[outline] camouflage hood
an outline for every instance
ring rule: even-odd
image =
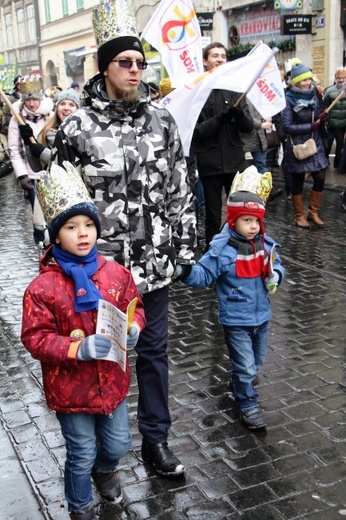
[[[151,102],[148,85],[142,82],[139,85],[140,99],[130,106],[126,105],[122,100],[114,100],[110,101],[107,94],[104,80],[102,74],[98,74],[86,82],[82,96],[82,103],[86,106],[91,106],[96,110],[106,113],[109,118],[113,120],[122,120],[129,115],[135,118],[140,117],[144,111],[144,105]]]

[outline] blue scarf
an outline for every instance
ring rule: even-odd
[[[75,300],[74,304],[76,313],[89,310],[98,310],[98,300],[103,298],[101,294],[91,279],[91,276],[98,270],[98,252],[95,246],[93,248],[87,256],[82,257],[71,254],[63,250],[56,246],[53,246],[52,254],[65,273],[73,279],[75,286]]]
[[[302,90],[297,87],[293,87],[286,93],[286,97],[292,99],[296,104],[292,110],[297,113],[304,108],[309,108],[313,111],[316,104],[315,95],[315,88],[313,87],[307,90]]]

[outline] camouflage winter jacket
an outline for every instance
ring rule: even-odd
[[[105,91],[103,79],[98,74],[85,85],[85,106],[70,115],[58,130],[53,149],[53,161],[61,166],[64,160],[72,162],[80,171],[101,216],[102,231],[98,246],[99,251],[108,258],[112,258],[130,269],[141,294],[161,288],[169,284],[174,271],[176,258],[191,259],[196,242],[196,219],[193,207],[193,198],[187,182],[187,171],[182,147],[176,124],[169,112],[165,108],[151,104],[149,95],[144,95],[130,107],[124,105],[122,101],[109,101]]]

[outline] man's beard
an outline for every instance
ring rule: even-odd
[[[125,105],[126,106],[132,106],[139,98],[140,100],[140,93],[138,89],[136,87],[136,89],[130,92],[116,91],[116,93],[117,99],[121,99]]]

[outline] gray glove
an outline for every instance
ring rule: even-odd
[[[132,325],[129,330],[129,331],[127,335],[127,349],[130,349],[135,347],[137,343],[139,336],[139,330],[137,326],[136,325]]]
[[[103,334],[96,334],[89,336],[83,340],[78,350],[77,355],[77,359],[82,360],[88,360],[102,358],[106,356],[109,352],[112,346],[111,341],[109,337]]]

